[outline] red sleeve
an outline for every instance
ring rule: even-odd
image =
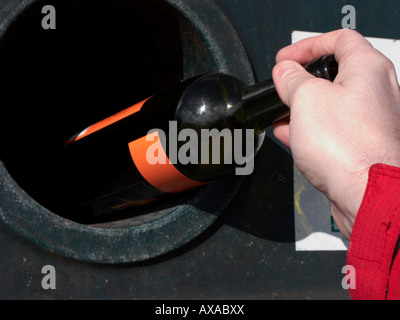
[[[400,299],[400,254],[395,254],[397,250],[396,245],[398,241],[400,232],[400,168],[379,164],[370,167],[368,182],[364,197],[354,224],[347,256],[347,264],[354,267],[356,277],[355,289],[350,289],[350,294],[352,299],[372,300],[391,299]]]

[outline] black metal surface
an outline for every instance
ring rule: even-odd
[[[4,108],[2,114],[9,121],[2,128],[1,177],[1,217],[6,224],[35,243],[64,256],[84,261],[104,263],[119,263],[143,261],[165,254],[192,240],[209,227],[224,210],[238,190],[242,179],[234,176],[219,180],[180,196],[148,208],[134,208],[114,222],[90,221],[79,219],[74,212],[65,212],[63,197],[57,196],[65,190],[72,190],[74,186],[63,183],[57,161],[58,145],[62,146],[72,127],[86,119],[109,113],[132,95],[154,94],[193,74],[222,70],[229,71],[247,82],[253,81],[249,62],[239,39],[224,17],[211,2],[196,3],[188,1],[183,4],[172,2],[172,7],[161,1],[146,2],[108,1],[86,1],[52,2],[59,12],[58,28],[50,33],[34,22],[41,21],[43,1],[35,1],[31,6],[15,7],[15,21],[9,24],[4,20],[7,32],[2,33],[3,87],[6,93],[2,97]],[[45,102],[37,93],[43,86],[34,79],[45,81],[38,67],[45,64],[53,66],[47,75],[55,83],[46,85],[47,98]],[[20,149],[29,135],[42,138]],[[227,63],[227,56],[243,62],[232,68]],[[206,22],[197,12],[204,14],[208,10],[214,19]],[[18,88],[12,84],[24,73],[24,81]],[[9,138],[4,137],[17,126],[21,128]],[[26,154],[37,154],[27,163],[23,160]],[[22,51],[30,50],[30,57],[25,60]],[[108,19],[109,25],[106,31],[101,20]],[[53,115],[56,107],[62,118]],[[225,30],[223,40],[217,30]],[[75,17],[72,21],[67,19],[69,14]],[[151,17],[145,18],[146,12],[151,12]],[[233,44],[227,47],[226,40]]]
[[[5,223],[0,223],[0,299],[217,299],[349,299],[348,292],[340,286],[343,275],[341,271],[346,262],[346,252],[299,252],[295,250],[294,238],[293,163],[289,151],[276,142],[270,131],[256,160],[254,173],[244,180],[238,193],[227,208],[209,228],[184,245],[158,257],[141,262],[111,265],[83,262],[50,252],[17,233]],[[224,14],[217,13],[211,1],[174,1],[174,5],[196,13],[191,23],[202,30],[202,38],[216,51],[211,54],[212,59],[220,61],[218,68],[226,72],[234,69],[243,62],[235,56],[235,50],[225,51],[232,43],[225,39],[227,28],[235,31],[243,43],[255,77],[259,81],[270,78],[276,52],[282,47],[289,44],[292,30],[300,30],[322,32],[341,28],[341,9],[346,4],[353,4],[357,10],[357,29],[367,36],[399,38],[398,26],[399,4],[394,1],[378,2],[369,0],[323,2],[314,0],[301,1],[227,0],[214,0]],[[15,17],[14,10],[18,6],[22,8],[33,1],[21,1],[3,0],[0,4],[0,33],[5,30],[9,21]],[[44,265],[53,265],[57,272],[57,289],[45,291],[40,284],[43,277],[41,270]],[[193,67],[190,72],[197,73],[195,61],[189,59],[198,51],[204,50],[197,38],[193,39],[189,35],[183,40],[198,46],[188,46],[183,55]],[[21,197],[7,206],[7,210],[30,209]],[[210,58],[209,51],[201,54],[205,58],[200,67],[207,66]],[[208,21],[216,36],[210,36],[203,22]],[[217,27],[220,19],[230,23]],[[30,225],[31,221],[22,220],[17,223]],[[5,191],[10,192],[10,185],[6,183]],[[207,5],[214,9],[207,12]],[[100,249],[102,242],[96,243]]]
[[[245,179],[239,194],[220,218],[206,231],[193,241],[166,255],[139,263],[116,265],[91,264],[61,257],[42,248],[19,236],[3,224],[0,225],[0,241],[2,248],[2,263],[0,269],[2,275],[0,298],[49,299],[229,299],[347,299],[347,292],[341,288],[341,269],[345,262],[343,252],[294,252],[293,202],[287,200],[292,191],[292,158],[268,139],[257,157],[255,174]],[[53,265],[57,272],[57,288],[53,290],[43,290],[41,286],[42,275],[40,270],[45,265]]]

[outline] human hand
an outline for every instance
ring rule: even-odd
[[[277,65],[273,69],[273,78],[278,93],[283,102],[291,108],[290,123],[287,119],[275,123],[274,134],[282,142],[291,148],[294,160],[300,171],[311,184],[326,195],[330,201],[334,218],[342,234],[349,239],[358,210],[364,194],[368,178],[368,170],[376,162],[400,167],[400,92],[395,70],[391,61],[371,46],[367,40],[354,30],[342,29],[304,40],[282,49],[276,56]],[[318,79],[306,72],[301,65],[326,54],[334,54],[339,66],[339,72],[333,83],[323,79]]]

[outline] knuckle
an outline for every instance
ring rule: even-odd
[[[381,56],[381,64],[383,69],[388,72],[395,72],[395,68],[393,62],[385,56],[382,53]]]
[[[340,31],[342,35],[347,36],[359,36],[360,34],[360,33],[353,29],[345,28],[344,29],[340,29],[342,30]]]
[[[352,41],[352,39],[359,38],[363,36],[357,31],[352,29],[349,29],[345,28],[347,29],[342,29],[339,31],[338,40],[339,43],[343,42]]]
[[[388,58],[382,53],[376,49],[373,49],[370,54],[369,61],[370,61],[379,68],[383,69],[386,71],[390,70],[394,70],[394,66],[391,60]]]
[[[394,63],[388,58],[383,54],[381,52],[377,51],[375,58],[370,61],[374,61],[375,69],[377,73],[386,75],[387,78],[391,86],[397,90],[398,90],[399,86],[397,75]]]

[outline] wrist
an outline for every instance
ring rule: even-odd
[[[343,194],[344,201],[343,208],[348,216],[352,218],[353,224],[356,217],[362,202],[368,182],[369,173],[370,167],[366,167],[366,168],[356,173],[352,174],[349,178],[349,182],[346,188],[343,189],[344,195]]]
[[[330,200],[332,207],[332,213],[341,232],[347,239],[350,239],[355,220],[362,204],[363,203],[368,183],[369,183],[371,172],[374,172],[378,170],[394,168],[399,171],[400,164],[396,166],[386,164],[376,163],[361,171],[351,173],[349,172],[346,178],[347,183],[343,184],[343,188],[332,196],[328,195],[328,199]]]
[[[343,175],[335,177],[336,184],[335,182],[336,189],[330,191],[330,193],[326,195],[331,204],[332,210],[332,214],[339,229],[344,236],[349,240],[353,226],[364,196],[368,181],[369,166],[363,167],[363,169],[351,170],[348,168],[342,168]],[[337,170],[332,172],[338,172]]]

